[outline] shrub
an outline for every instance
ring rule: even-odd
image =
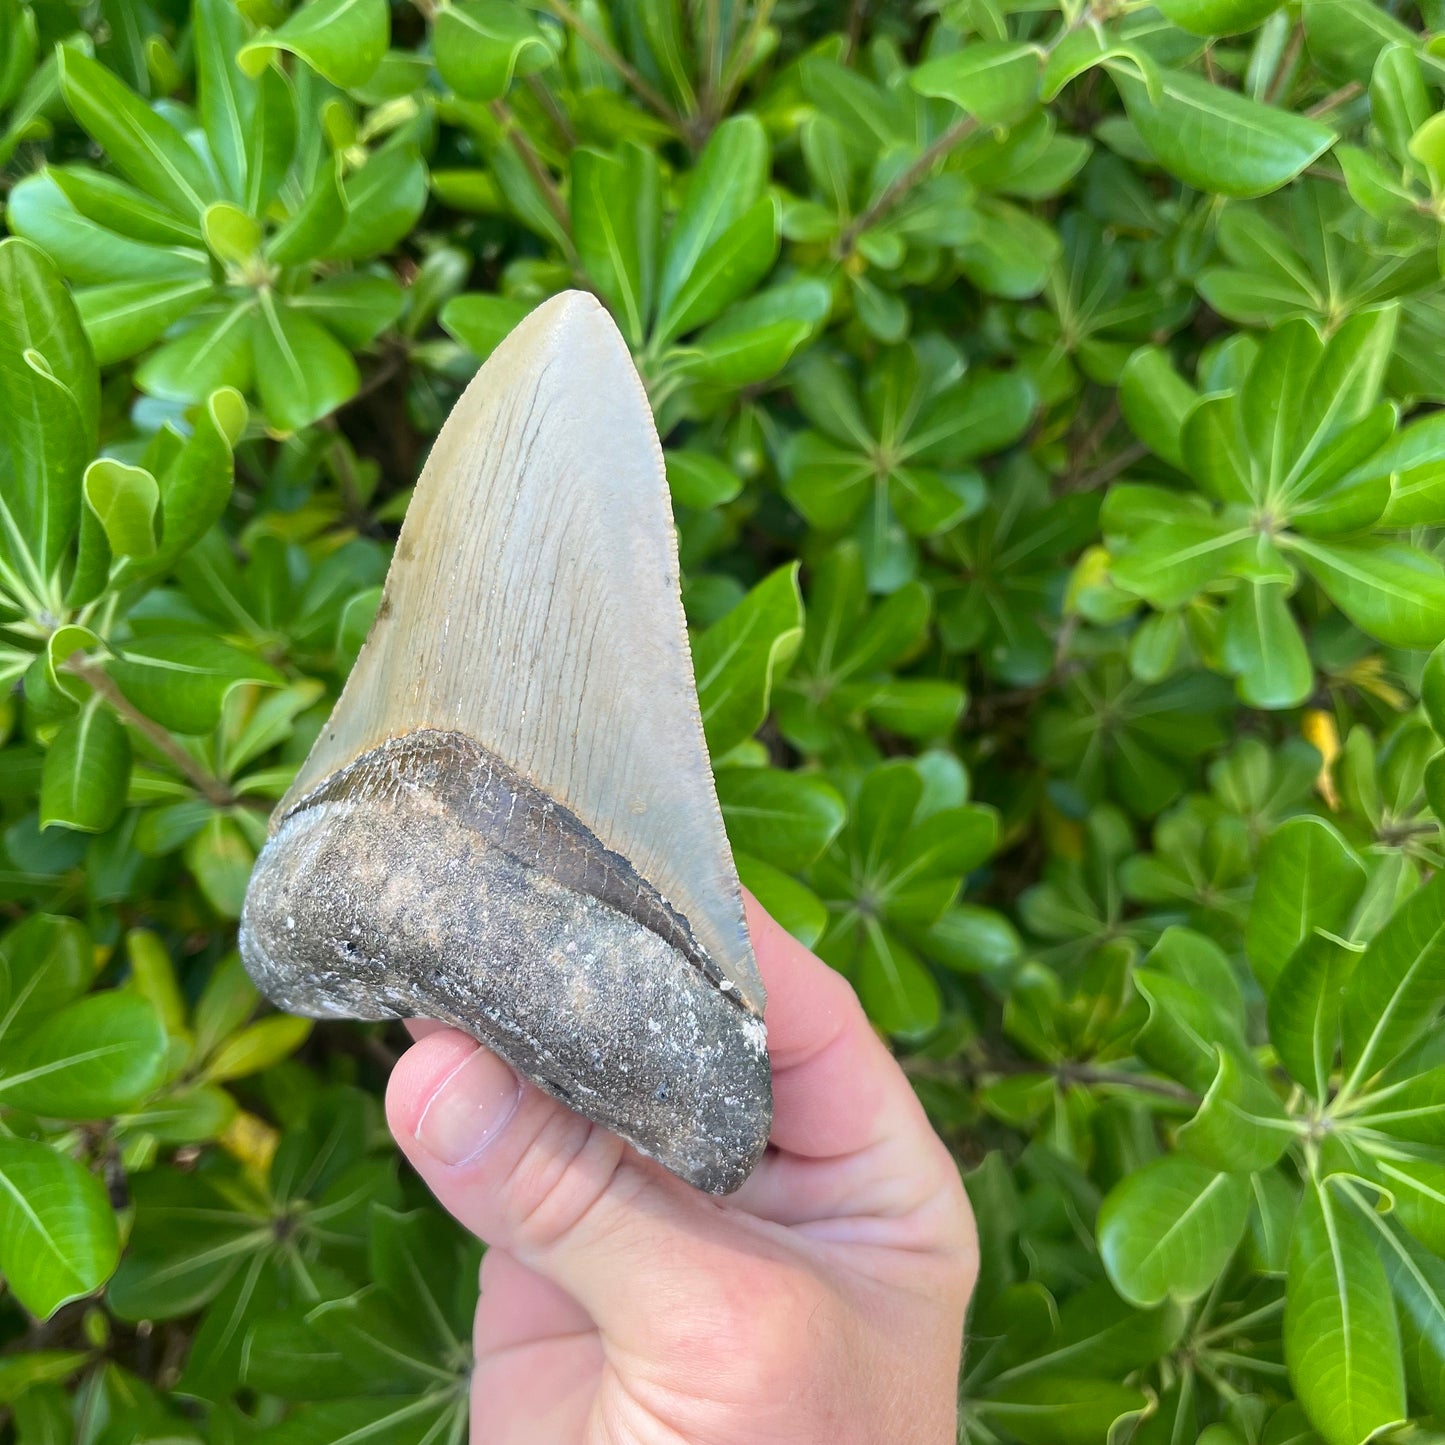
[[[476,1254],[395,1162],[378,1104],[398,1033],[265,1014],[234,953],[234,921],[266,819],[319,728],[374,615],[392,536],[431,436],[479,361],[541,298],[580,285],[608,304],[646,380],[667,452],[708,741],[743,880],[784,923],[850,978],[961,1160],[984,1250],[960,1395],[965,1439],[981,1442],[1355,1445],[1380,1430],[1431,1439],[1445,1413],[1445,912],[1440,818],[1445,815],[1445,429],[1445,134],[1439,0],[1186,0],[904,5],[465,0],[138,0],[0,0],[0,137],[9,235],[0,250],[0,1265],[0,1402],[18,1442],[461,1440]]]

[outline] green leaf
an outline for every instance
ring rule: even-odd
[[[1332,602],[1358,627],[1393,647],[1433,648],[1445,634],[1445,571],[1434,557],[1409,545],[1377,539],[1353,541],[1318,541],[1295,536],[1289,544]]]
[[[240,917],[247,884],[256,859],[256,848],[233,819],[221,814],[212,814],[201,829],[187,841],[184,851],[185,862],[211,907],[224,918],[236,919]]]
[[[78,920],[35,912],[12,927],[0,938],[0,957],[9,980],[9,1001],[0,1038],[21,1038],[37,1024],[83,992],[95,975],[94,949],[87,929]]]
[[[1338,1198],[1328,1182],[1308,1181],[1295,1223],[1289,1253],[1284,1342],[1291,1383],[1316,1429],[1330,1445],[1357,1445],[1379,1428],[1404,1418],[1407,1413],[1399,1334],[1388,1278],[1369,1231],[1357,1213]]]
[[[488,101],[504,96],[515,76],[531,75],[549,66],[555,58],[543,32],[525,10],[501,0],[457,0],[439,11],[433,23],[433,47],[440,76],[457,93],[471,100]]]
[[[1012,125],[1031,112],[1039,93],[1041,56],[1037,47],[1019,42],[980,40],[922,63],[908,78],[912,89],[925,96],[949,100],[984,125]]]
[[[822,900],[806,886],[774,866],[744,853],[737,853],[736,862],[742,884],[777,922],[807,947],[814,948],[827,926],[827,910]]]
[[[1304,703],[1314,687],[1314,670],[1304,640],[1287,604],[1288,587],[1271,581],[1241,584],[1232,594],[1225,612],[1220,658],[1223,667],[1238,678],[1239,696],[1251,706],[1263,709],[1284,709]]]
[[[198,247],[202,242],[200,228],[192,218],[179,216],[167,206],[111,175],[82,166],[50,166],[43,173],[80,215],[108,231],[155,246]]]
[[[1177,1133],[1179,1147],[1209,1168],[1236,1173],[1255,1173],[1272,1167],[1299,1133],[1273,1089],[1255,1071],[1226,1050],[1218,1050],[1219,1070],[1196,1115]]]
[[[1271,987],[1268,1008],[1269,1035],[1287,1071],[1322,1103],[1328,1100],[1329,1083],[1338,1045],[1340,1020],[1344,993],[1363,949],[1351,947],[1332,934],[1317,930],[1303,940]]]
[[[122,723],[95,697],[82,708],[78,716],[63,725],[47,751],[41,779],[39,821],[42,828],[54,825],[91,833],[103,833],[115,824],[124,808],[131,761],[130,743]]]
[[[1296,949],[1317,929],[1341,934],[1367,882],[1365,868],[1353,850],[1332,824],[1318,817],[1304,816],[1286,821],[1272,832],[1259,854],[1258,875],[1246,935],[1246,949],[1252,969],[1266,991],[1271,993]]]
[[[822,778],[770,768],[721,768],[716,773],[717,792],[729,838],[735,848],[750,853],[782,869],[796,872],[816,860],[840,831],[847,815],[843,798]]]
[[[938,986],[926,968],[909,947],[874,918],[867,918],[864,925],[864,936],[855,979],[859,997],[870,1019],[884,1032],[901,1037],[919,1037],[938,1026],[941,1015],[941,1002]]]
[[[240,202],[247,199],[248,133],[255,120],[255,93],[236,65],[235,56],[248,34],[239,8],[229,0],[195,0],[192,33],[196,61],[198,109],[209,146],[231,200]]]
[[[1281,0],[1162,0],[1158,8],[1172,23],[1193,34],[1203,36],[1230,35],[1252,30],[1278,8]]]
[[[87,466],[83,481],[86,501],[103,526],[112,555],[146,557],[156,551],[155,514],[161,495],[155,479],[147,470],[110,459],[100,459]]]
[[[0,1271],[19,1303],[34,1316],[46,1318],[63,1304],[96,1290],[114,1271],[120,1250],[115,1218],[102,1182],[78,1164],[39,1142],[4,1136],[0,1141]]]
[[[582,266],[613,314],[629,346],[640,349],[646,338],[655,293],[660,216],[660,172],[654,153],[636,145],[627,145],[615,157],[582,147],[572,151],[570,199],[574,239]]]
[[[665,454],[667,477],[674,502],[679,505],[705,510],[735,499],[742,489],[742,480],[723,462],[706,451],[689,448],[667,450]]]
[[[803,636],[803,616],[796,563],[780,568],[755,587],[727,614],[694,640],[693,658],[704,728],[711,753],[718,758],[754,733],[767,714],[774,681],[788,668]]]
[[[730,117],[715,129],[689,177],[684,197],[669,235],[658,284],[658,333],[672,335],[681,327],[668,332],[661,321],[680,312],[679,300],[685,288],[697,295],[697,275],[706,255],[752,210],[755,228],[759,227],[764,212],[758,204],[765,188],[768,164],[768,142],[762,125],[754,116],[743,114]],[[754,233],[746,230],[738,236],[743,240]],[[770,223],[776,237],[776,217]]]
[[[127,645],[124,651],[107,663],[106,669],[130,702],[159,724],[178,733],[195,735],[208,732],[219,720],[226,695],[243,681],[282,686],[283,678],[270,665],[206,634],[140,636]]]
[[[1114,581],[1121,587],[1140,596],[1161,610],[1182,606],[1217,579],[1230,575],[1250,549],[1254,533],[1224,518],[1202,515],[1171,521],[1144,531],[1109,567]]]
[[[442,308],[439,318],[441,325],[459,342],[483,361],[533,308],[530,302],[510,297],[468,294],[452,298]]]
[[[984,1398],[969,1400],[970,1408],[1025,1445],[1094,1445],[1112,1438],[1116,1423],[1141,1414],[1148,1408],[1148,1398],[1140,1390],[1109,1380],[1061,1375],[1010,1381],[988,1389]]]
[[[255,303],[247,300],[223,309],[195,314],[188,326],[143,359],[135,371],[137,385],[149,394],[166,400],[186,402],[200,401],[222,386],[244,392],[252,382],[252,343]]]
[[[1167,352],[1149,345],[1132,353],[1119,377],[1119,397],[1122,413],[1131,430],[1159,457],[1182,470],[1184,466],[1181,439],[1184,421],[1198,400],[1198,394],[1175,370]]]
[[[165,1065],[166,1035],[153,1005],[135,994],[114,990],[91,995],[71,1004],[40,1024],[22,1040],[12,1041],[0,1052],[0,1104],[53,1118],[72,1119],[101,1119],[114,1115],[141,1099],[160,1082]]]
[[[1437,525],[1445,521],[1445,413],[1438,412],[1413,422],[1399,431],[1390,443],[1349,475],[1349,482],[1378,477],[1387,478],[1390,498],[1381,523],[1393,527],[1420,525]]]
[[[271,63],[279,50],[295,54],[337,87],[348,89],[359,87],[372,77],[387,49],[390,35],[390,16],[386,0],[307,0],[278,29],[261,32],[240,49],[237,59],[242,71],[255,78]]]
[[[278,302],[268,293],[262,293],[253,336],[256,379],[268,422],[279,431],[297,431],[329,414],[356,393],[361,380],[351,353],[326,330],[295,307]]]
[[[215,195],[215,188],[203,165],[180,132],[148,106],[129,88],[97,62],[64,46],[58,51],[61,85],[65,100],[80,125],[106,151],[117,168],[141,190],[163,202],[182,217],[198,217]]]
[[[250,1025],[228,1038],[210,1058],[204,1070],[204,1081],[214,1084],[248,1076],[269,1068],[294,1053],[310,1034],[314,1020],[276,1013]]]
[[[104,366],[123,360],[147,348],[178,320],[188,315],[214,288],[208,280],[187,278],[178,280],[148,280],[89,288],[76,292],[75,301],[95,353],[97,363]]]
[[[396,245],[414,226],[426,204],[428,185],[426,168],[415,148],[396,145],[373,154],[364,166],[348,175],[344,183],[347,212],[346,222],[326,252],[329,258],[340,260],[362,261]]]
[[[1343,1062],[1347,1071],[1346,1090],[1353,1090],[1396,1059],[1433,1025],[1445,996],[1445,876],[1442,872],[1406,899],[1372,940],[1361,957],[1345,995],[1343,1006]]]
[[[1110,68],[1129,116],[1142,141],[1167,170],[1199,191],[1243,198],[1263,195],[1285,185],[1333,145],[1335,133],[1316,121],[1268,106],[1187,73],[1163,69],[1159,95],[1152,99],[1144,83],[1116,62]]]
[[[694,269],[672,293],[665,292],[660,299],[655,332],[658,339],[669,340],[713,318],[753,288],[772,267],[778,251],[779,215],[776,200],[766,195],[746,211],[728,230],[709,244]]]
[[[1114,1187],[1100,1207],[1097,1231],[1101,1256],[1112,1283],[1124,1298],[1144,1309],[1170,1298],[1188,1301],[1203,1295],[1224,1269],[1244,1233],[1249,1203],[1249,1181],[1240,1174],[1222,1173],[1182,1156],[1166,1156],[1143,1166]]]
[[[266,243],[265,250],[268,259],[280,265],[293,265],[314,259],[331,246],[347,220],[348,210],[340,156],[320,167],[305,198],[288,219]]]
[[[54,574],[72,538],[80,516],[80,470],[93,447],[98,403],[98,383],[90,350],[77,314],[51,261],[30,243],[10,238],[0,243],[0,383],[8,402],[0,412],[0,435],[10,456],[9,484],[0,496],[0,588],[39,612],[52,599]]]

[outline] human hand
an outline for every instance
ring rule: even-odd
[[[389,1083],[386,1112],[396,1140],[445,1208],[490,1246],[482,1264],[472,1389],[472,1438],[481,1445],[653,1445],[951,1445],[956,1438],[957,1382],[964,1313],[978,1265],[972,1218],[955,1164],[932,1130],[902,1072],[869,1025],[847,981],[796,942],[749,898],[749,923],[768,998],[766,1018],[774,1081],[775,1117],[769,1150],[743,1188],[723,1202],[697,1192],[516,1076],[497,1057],[458,1031],[437,1026],[403,1055]]]

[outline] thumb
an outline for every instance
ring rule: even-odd
[[[765,1229],[683,1184],[628,1149],[621,1140],[520,1080],[498,1057],[455,1029],[430,1034],[411,1047],[393,1071],[387,1094],[387,1119],[400,1147],[445,1208],[488,1244],[505,1250],[565,1289],[618,1344],[654,1347],[671,1309],[658,1309],[736,1275],[739,1252],[754,1257],[775,1253]]]

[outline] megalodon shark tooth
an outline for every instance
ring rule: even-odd
[[[764,1150],[771,1120],[771,1081],[762,1016],[764,1000],[706,750],[680,596],[677,548],[660,445],[641,382],[610,316],[590,295],[569,292],[538,307],[494,352],[454,407],[429,456],[400,534],[374,625],[333,713],[276,812],[247,890],[240,950],[255,982],[281,1008],[318,1017],[442,1019],[479,1039],[537,1085],[700,1188],[723,1194],[740,1185]]]

